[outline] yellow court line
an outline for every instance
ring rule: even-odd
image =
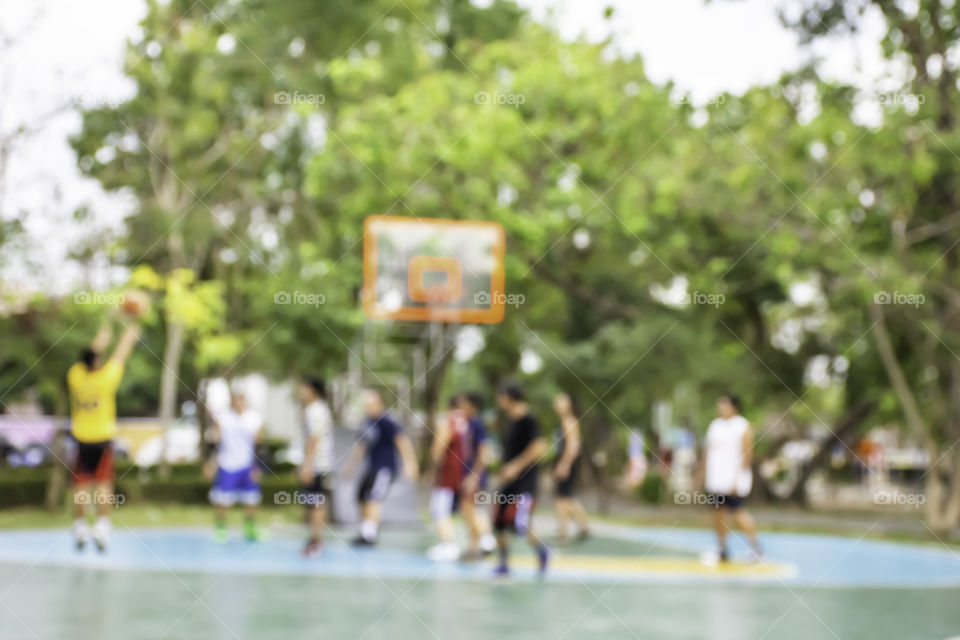
[[[553,556],[550,565],[552,569],[637,575],[650,574],[664,574],[726,577],[731,576],[754,576],[761,577],[786,576],[792,574],[792,567],[788,565],[764,562],[756,563],[748,563],[731,561],[713,566],[707,565],[695,558],[615,556],[581,556]],[[523,557],[517,559],[518,566],[535,566],[534,558]]]

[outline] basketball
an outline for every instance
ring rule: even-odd
[[[129,290],[124,295],[124,299],[121,305],[122,312],[134,317],[140,317],[148,311],[150,306],[150,297],[145,293],[138,290]]]

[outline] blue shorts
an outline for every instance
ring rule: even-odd
[[[252,478],[254,467],[245,469],[230,471],[219,468],[209,494],[210,501],[214,504],[220,506],[231,506],[237,503],[248,505],[255,505],[261,502],[261,491],[259,483]]]

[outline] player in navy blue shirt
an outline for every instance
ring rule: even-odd
[[[387,413],[380,391],[373,389],[365,389],[363,397],[363,403],[366,420],[365,428],[357,445],[356,458],[362,455],[365,461],[364,471],[359,484],[357,497],[361,508],[362,523],[359,536],[352,541],[358,545],[372,545],[376,543],[383,502],[396,475],[398,453],[402,463],[405,475],[411,480],[415,480],[419,472],[413,447],[409,439],[403,434],[401,426]]]

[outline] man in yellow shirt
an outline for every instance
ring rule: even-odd
[[[74,466],[74,509],[75,521],[73,531],[78,549],[83,549],[91,534],[86,518],[86,506],[95,502],[98,519],[91,533],[99,551],[105,551],[110,531],[109,513],[113,499],[113,440],[116,430],[116,392],[122,378],[125,364],[138,340],[140,330],[138,325],[127,325],[109,359],[104,362],[101,355],[107,348],[112,338],[112,330],[108,321],[100,329],[89,347],[82,352],[81,359],[68,370],[67,379],[71,403],[71,432],[77,443],[77,454]],[[92,496],[90,489],[95,486]]]

